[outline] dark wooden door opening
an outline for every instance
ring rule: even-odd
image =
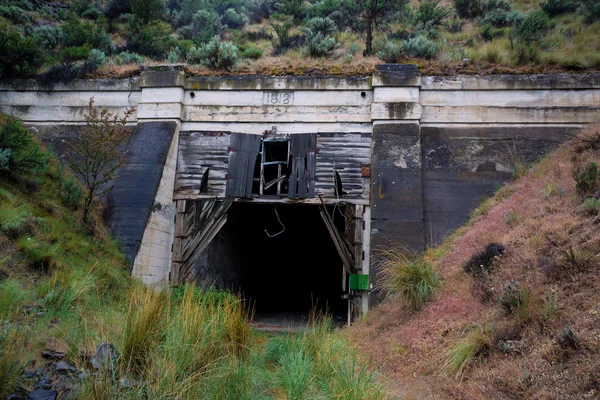
[[[346,323],[347,301],[343,297],[344,266],[328,230],[321,217],[321,208],[316,205],[288,204],[258,204],[246,202],[235,202],[228,209],[226,222],[200,255],[194,257],[195,261],[189,277],[202,286],[214,285],[221,289],[229,289],[240,294],[253,304],[257,318],[267,315],[282,321],[291,318],[306,317],[313,306],[332,315],[337,322]],[[345,228],[345,205],[325,207],[332,216],[336,228],[343,232]]]

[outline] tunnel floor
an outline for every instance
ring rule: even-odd
[[[241,202],[232,205],[228,213],[228,220],[209,248],[211,252],[229,252],[225,259],[211,258],[216,265],[215,271],[226,271],[234,289],[253,305],[256,323],[270,325],[303,325],[313,307],[332,316],[335,323],[346,323],[347,300],[342,299],[342,263],[316,205],[260,204]],[[335,220],[342,231],[344,226],[343,207],[337,206]]]

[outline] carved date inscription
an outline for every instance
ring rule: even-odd
[[[264,92],[263,103],[265,105],[293,105],[294,96],[294,92],[285,92],[272,91],[268,92]]]

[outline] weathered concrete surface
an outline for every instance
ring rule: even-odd
[[[512,177],[512,172],[516,164],[531,164],[553,150],[576,128],[565,126],[426,126],[421,126],[421,137],[423,160],[423,183],[425,231],[430,241],[439,242],[446,234],[462,225],[468,220],[470,211],[477,207],[483,198],[492,195],[501,184]]]
[[[108,225],[112,233],[117,239],[129,262],[133,264],[136,256],[151,212],[154,205],[154,201],[167,158],[169,148],[177,128],[177,123],[172,121],[164,122],[149,122],[139,123],[134,130],[127,157],[119,172],[119,176],[111,192],[111,203],[108,216]]]
[[[600,88],[600,74],[572,74],[564,73],[562,74],[515,75],[466,76],[435,76],[423,77],[421,89],[424,90],[504,90],[508,89],[513,90],[570,89],[581,89]]]
[[[348,77],[326,76],[319,76],[315,77],[309,76],[272,77],[268,76],[198,76],[187,78],[186,88],[193,90],[371,90],[371,77],[363,76]]]
[[[172,256],[171,250],[174,236],[174,221],[176,209],[173,199],[178,146],[178,128],[170,143],[169,150],[160,181],[142,239],[140,247],[132,267],[132,275],[139,278],[146,284],[160,285],[168,283]]]
[[[376,251],[377,246],[386,246],[393,242],[401,242],[413,249],[418,250],[424,250],[423,217],[423,205],[421,175],[421,148],[418,123],[392,123],[390,124],[378,124],[374,126],[373,141],[371,196],[372,211],[371,220],[371,249]]]

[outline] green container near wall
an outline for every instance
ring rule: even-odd
[[[365,290],[363,291],[369,290],[369,275],[363,274],[351,274],[349,278],[349,288],[352,290]]]

